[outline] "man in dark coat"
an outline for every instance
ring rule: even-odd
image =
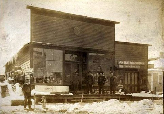
[[[27,104],[30,110],[31,108],[31,103],[32,105],[31,98],[31,89],[30,80],[28,79],[26,79],[24,84],[23,85],[22,89],[24,96],[24,109],[26,109]]]
[[[74,94],[77,94],[79,83],[80,85],[80,81],[79,77],[80,79],[78,71],[77,71],[73,74],[72,81]]]
[[[110,94],[115,94],[116,86],[116,82],[117,84],[116,80],[116,76],[112,75],[110,78]]]
[[[88,94],[92,93],[92,88],[94,80],[93,82],[93,76],[91,72],[92,71],[89,71],[86,78],[87,92]]]
[[[99,90],[99,94],[104,94],[104,86],[106,79],[103,72],[101,72],[99,73],[98,82]]]

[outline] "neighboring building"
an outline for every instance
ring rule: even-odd
[[[160,57],[154,58],[149,59],[149,66],[150,66],[148,70],[148,82],[149,82],[148,86],[149,90],[153,91],[154,92],[163,92],[163,84],[164,68],[164,52],[161,52],[160,55]]]
[[[160,69],[149,69],[148,72],[148,77],[149,85],[148,86],[149,90],[153,91],[156,92],[154,91],[159,92],[163,92],[163,77],[164,71]]]
[[[116,68],[115,70],[118,76],[120,76],[121,79],[123,83],[126,90],[128,91],[135,92],[145,90],[147,90],[147,86],[148,82],[147,78],[148,60],[148,45],[146,44],[131,43],[127,42],[117,42],[119,41],[115,42],[115,64]]]
[[[31,10],[31,41],[22,48],[17,55],[14,60],[14,62],[8,62],[6,65],[6,74],[11,72],[13,66],[20,66],[24,73],[28,72],[32,72],[35,85],[47,85],[56,87],[59,86],[69,86],[71,91],[71,87],[75,73],[78,72],[79,76],[76,78],[79,82],[79,89],[81,90],[85,89],[85,78],[86,74],[89,70],[93,72],[95,82],[94,87],[97,88],[97,75],[99,65],[107,78],[110,76],[110,71],[115,73],[119,78],[126,89],[130,92],[138,92],[142,90],[147,90],[147,80],[148,44],[141,44],[115,41],[115,24],[119,24],[119,22],[112,21],[71,14],[55,11],[29,6],[26,7]],[[107,79],[106,85],[105,83],[106,88],[109,88],[109,82]]]

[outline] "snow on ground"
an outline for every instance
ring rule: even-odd
[[[137,97],[163,97],[163,93],[161,92],[159,92],[155,94],[153,94],[149,92],[141,91],[140,93],[136,93],[126,94],[127,95],[131,95]],[[124,92],[116,92],[116,94],[125,95]]]
[[[62,110],[67,112],[70,113],[84,112],[91,113],[108,114],[121,114],[119,113],[126,114],[144,114],[148,113],[153,114],[158,114],[163,113],[163,108],[162,104],[160,105],[154,104],[151,100],[147,100],[147,99],[137,102],[132,102],[128,103],[124,102],[119,102],[121,101],[114,99],[110,99],[112,100],[102,102],[86,103],[80,103],[60,105],[51,105],[46,107],[50,108],[48,109],[53,111],[53,110],[61,112]]]
[[[8,87],[10,96],[4,97],[6,98],[1,98],[1,95],[0,98],[0,114],[25,114],[23,113],[36,114],[34,113],[40,114],[44,113],[51,114],[57,114],[61,113],[72,114],[76,113],[87,114],[89,113],[94,114],[162,114],[163,112],[163,102],[162,100],[158,100],[158,102],[154,100],[154,101],[146,99],[139,101],[121,101],[114,99],[113,99],[106,101],[101,102],[85,103],[67,103],[59,103],[47,104],[46,106],[47,110],[46,112],[43,108],[42,110],[42,105],[36,105],[35,110],[33,111],[29,111],[29,112],[24,110],[23,106],[11,106],[11,100],[22,100],[24,99],[21,92],[21,89],[17,83],[15,86],[16,88],[15,93],[13,90],[11,85],[7,83],[5,83]],[[159,95],[155,95],[143,92],[139,93],[135,93],[131,95],[136,96],[154,96],[159,97]],[[0,84],[0,85],[4,85],[2,84]],[[35,106],[31,107],[34,108],[34,107]]]
[[[13,86],[15,86],[15,90],[14,92],[11,84],[9,84],[6,80],[4,83],[0,83],[0,86],[4,86],[7,85],[9,96],[7,96],[4,98],[1,97],[1,93],[0,95],[0,99],[1,103],[0,101],[0,106],[6,106],[4,105],[8,106],[11,105],[11,100],[23,100],[24,98],[23,94],[22,93],[21,86],[20,88],[18,83],[17,83]]]
[[[59,103],[47,104],[46,106],[47,110],[46,112],[43,110],[41,105],[36,105],[35,110],[30,112],[24,111],[23,106],[1,106],[0,111],[0,113],[4,113],[6,114],[11,113],[18,114],[27,113],[32,114],[39,113],[37,114],[45,113],[49,114],[56,113],[75,114],[75,113],[88,114],[88,113],[95,114],[162,114],[163,112],[163,104],[162,99],[160,104],[155,103],[151,100],[146,99],[139,101],[121,101],[114,99],[110,99],[112,100],[100,102],[86,103],[64,103]]]
[[[163,97],[163,94],[159,95],[160,94],[155,94],[147,93],[144,91],[143,91],[139,93],[134,93],[130,94],[133,96],[142,97]]]

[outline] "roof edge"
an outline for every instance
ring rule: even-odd
[[[37,13],[40,12],[46,12],[47,14],[47,12],[51,14],[55,14],[55,15],[57,18],[60,14],[60,18],[68,18],[73,20],[84,21],[85,20],[86,21],[87,20],[92,23],[97,22],[98,23],[103,22],[104,23],[108,23],[119,24],[120,22],[113,21],[102,19],[90,17],[81,15],[79,15],[68,13],[63,12],[59,11],[53,10],[42,8],[31,6],[27,5],[27,7],[25,8],[37,11]]]
[[[142,45],[153,46],[149,44],[147,44],[136,43],[130,42],[125,42],[119,41],[115,41],[116,43],[129,44]]]

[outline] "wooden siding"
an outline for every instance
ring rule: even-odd
[[[26,65],[26,66],[30,66],[28,65],[26,63],[30,63],[30,49],[29,44],[27,44],[17,53],[18,54],[14,56],[11,61],[8,61],[5,66],[5,72],[9,72],[15,69],[15,66],[22,66],[23,65],[24,67],[25,63]]]
[[[115,46],[115,64],[117,67],[118,63],[116,62],[121,61],[127,61],[140,62],[144,62],[144,67],[141,68],[147,69],[148,65],[148,46],[146,45],[138,45],[131,43],[132,44],[118,43],[116,41]]]
[[[27,9],[31,9],[32,12],[37,12],[35,13],[44,15],[57,17],[65,19],[70,19],[78,21],[82,21],[85,22],[98,24],[111,26],[111,25],[115,24],[119,24],[121,22],[119,22],[108,20],[97,18],[96,18],[85,16],[72,14],[59,11],[47,9],[36,7],[31,6],[27,6]]]
[[[111,51],[114,51],[115,31],[115,24],[112,24],[112,26],[108,26],[97,24],[90,23],[79,21],[69,19],[65,19],[49,16],[42,15],[32,11],[31,18],[31,41],[47,43],[51,43],[56,45],[59,46],[66,46],[81,47],[86,48],[99,49]]]
[[[16,66],[20,66],[24,63],[30,60],[30,47],[28,46],[29,47],[25,47],[25,48],[20,50],[18,54],[18,56],[15,63]]]

